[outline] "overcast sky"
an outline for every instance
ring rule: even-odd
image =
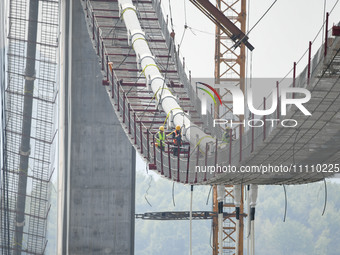
[[[278,0],[268,13],[249,35],[249,40],[255,48],[253,52],[252,60],[252,77],[284,77],[293,66],[293,62],[298,60],[308,47],[308,42],[314,38],[321,27],[323,22],[324,11],[324,0]],[[207,18],[188,0],[170,0],[172,8],[172,15],[178,44],[183,33],[185,20],[184,3],[186,7],[187,24],[191,27],[208,32],[209,33],[202,33],[195,30],[195,35],[189,30],[187,30],[180,50],[186,59],[186,64],[192,71],[192,77],[214,77],[214,50],[215,44],[214,33],[215,25]],[[275,0],[264,0],[246,1],[251,4],[248,13],[251,28],[267,9]],[[340,22],[340,4],[338,4],[331,15],[329,25]],[[337,0],[328,0],[326,3],[326,11],[330,11]],[[321,34],[313,45],[313,50],[319,49],[322,41]],[[169,0],[162,0],[162,6],[168,15]],[[298,71],[303,69],[304,66],[300,65]],[[305,64],[307,60],[307,56],[304,58]]]

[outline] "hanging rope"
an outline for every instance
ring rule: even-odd
[[[207,198],[206,205],[208,205],[209,200],[210,196],[213,186],[211,186],[209,190],[209,192]]]
[[[328,198],[327,183],[325,178],[322,180],[324,181],[325,195],[324,206],[323,210],[322,215],[323,216],[326,210],[327,202]]]
[[[287,197],[286,188],[284,184],[283,185],[285,200],[285,205],[284,216],[283,221],[284,223],[286,219],[287,209]]]
[[[269,6],[269,7],[265,12],[258,20],[245,35],[240,41],[243,41],[250,33],[259,23],[266,15],[275,4],[278,1],[276,0]]]

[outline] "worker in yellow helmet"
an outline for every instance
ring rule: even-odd
[[[178,124],[175,129],[172,133],[173,138],[173,142],[174,146],[173,153],[174,156],[177,156],[180,151],[180,147],[182,143],[181,127]]]
[[[231,133],[231,129],[228,127],[226,127],[225,131],[222,136],[222,141],[226,143],[230,143],[230,139],[231,139],[230,135]]]
[[[159,128],[159,132],[156,135],[156,143],[157,141],[156,145],[160,147],[162,151],[163,149],[164,151],[165,145],[165,137],[164,126],[160,126]]]

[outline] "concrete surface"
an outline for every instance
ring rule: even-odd
[[[70,162],[67,184],[68,195],[67,222],[68,234],[66,239],[68,254],[133,254],[134,234],[134,203],[135,181],[135,153],[115,115],[104,88],[101,84],[102,80],[98,59],[92,46],[86,26],[84,14],[79,0],[73,0],[72,9],[72,56],[71,103],[71,134],[69,133],[71,141],[69,158]]]

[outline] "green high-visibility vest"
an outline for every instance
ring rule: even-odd
[[[162,146],[164,146],[165,134],[165,132],[158,132],[157,135],[156,141],[160,146],[161,144],[162,142]]]

